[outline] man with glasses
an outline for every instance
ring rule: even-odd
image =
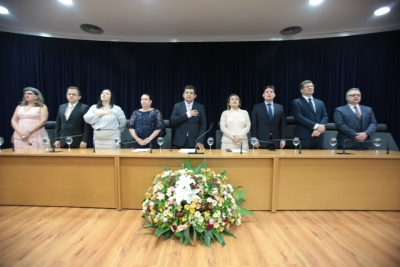
[[[323,101],[313,98],[314,88],[313,82],[309,80],[305,80],[300,85],[300,91],[302,95],[301,97],[293,100],[292,105],[292,109],[293,115],[296,121],[294,136],[299,138],[301,141],[301,147],[305,149],[321,149],[323,144],[324,134],[326,129],[325,126],[328,122],[328,115]]]
[[[334,121],[338,130],[337,138],[338,148],[343,148],[343,144],[346,139],[355,139],[351,142],[346,140],[345,148],[354,149],[360,149],[362,150],[367,149],[371,146],[371,142],[362,142],[365,141],[369,141],[371,136],[374,134],[377,128],[377,123],[372,108],[365,106],[359,105],[361,98],[361,91],[357,88],[349,89],[346,94],[347,105],[335,108]]]

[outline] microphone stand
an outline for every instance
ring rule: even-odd
[[[206,134],[212,129],[213,123],[211,123],[211,125],[209,129],[198,137],[195,142],[195,150],[194,152],[190,152],[187,154],[204,154],[204,152],[199,153],[198,151],[197,153],[197,141]]]
[[[243,150],[242,146],[243,148],[243,141],[248,141],[248,139],[242,139],[241,142],[240,150],[240,154],[243,154],[242,150],[243,152]]]
[[[62,139],[77,137],[85,136],[85,134],[81,134],[81,135],[64,136],[62,136],[54,138],[54,142],[56,141],[60,141]],[[61,151],[55,151],[55,147],[54,144],[50,144],[52,149],[52,150],[46,152],[52,153],[63,152]]]
[[[375,140],[370,140],[358,141],[354,139],[345,139],[343,145],[343,149],[342,153],[336,153],[339,154],[344,154],[351,155],[351,153],[346,153],[345,150],[345,145],[346,141],[352,141],[358,143],[369,143],[374,141]],[[386,147],[386,154],[390,154],[389,151],[389,141],[387,140],[381,140],[381,142],[386,142],[387,146]]]

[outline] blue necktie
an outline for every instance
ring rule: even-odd
[[[311,100],[313,99],[309,98],[308,97],[308,102],[312,110],[315,112],[315,110],[313,104]]]
[[[271,123],[273,120],[273,115],[272,110],[270,102],[268,105],[267,103],[268,111]]]

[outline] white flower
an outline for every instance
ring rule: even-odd
[[[194,217],[198,218],[201,217],[201,213],[198,211],[197,210],[194,214]]]
[[[161,201],[162,200],[166,197],[165,196],[163,193],[159,192],[157,194],[157,199]]]
[[[195,183],[195,181],[190,177],[192,176],[186,176],[182,175],[176,183],[175,193],[175,197],[177,204],[181,204],[182,200],[184,200],[188,203],[192,202],[193,198],[198,198],[198,196],[196,195],[199,191],[199,189],[194,189],[192,190],[190,185]]]

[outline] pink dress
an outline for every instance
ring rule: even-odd
[[[44,127],[43,127],[36,131],[30,134],[29,139],[25,141],[14,139],[14,148],[46,148],[50,146],[45,144],[44,140],[49,138],[47,132]],[[22,132],[28,131],[32,126],[40,121],[40,107],[33,107],[29,110],[25,112],[25,106],[18,106],[18,116],[19,120],[18,123],[20,128]],[[14,131],[13,138],[17,138],[22,139],[22,137],[18,135],[18,133]]]

